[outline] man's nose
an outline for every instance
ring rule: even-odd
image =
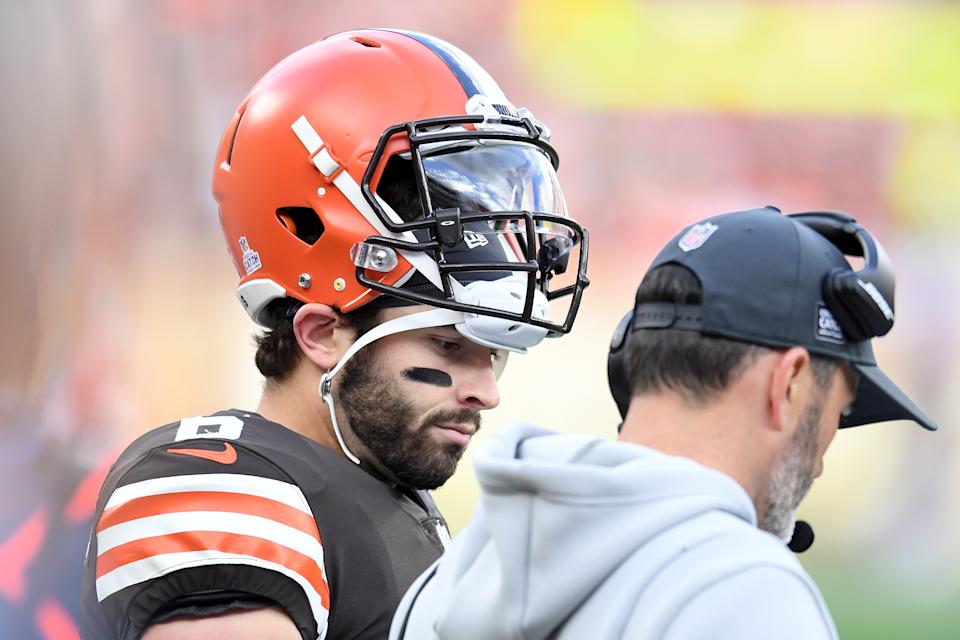
[[[464,406],[479,410],[492,409],[500,404],[500,396],[496,376],[491,362],[481,366],[470,367],[461,373],[462,378],[457,387],[457,401]]]

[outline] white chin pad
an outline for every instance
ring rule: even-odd
[[[547,334],[547,329],[515,321],[482,315],[465,313],[465,321],[455,325],[457,330],[465,337],[476,343],[493,348],[522,353],[541,342]],[[466,285],[464,299],[459,301],[484,307],[497,309],[518,314],[522,312],[526,294],[526,275],[513,275],[508,277],[492,281],[476,281]],[[541,291],[535,289],[532,317],[543,320],[549,320],[549,310],[547,298]]]

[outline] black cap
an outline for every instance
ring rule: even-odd
[[[842,252],[819,232],[771,207],[713,216],[689,227],[673,238],[654,260],[650,269],[670,263],[684,266],[697,276],[703,288],[701,305],[640,304],[635,308],[633,328],[679,328],[781,349],[799,345],[813,353],[845,361],[861,375],[852,412],[841,419],[841,428],[898,419],[912,420],[929,430],[937,430],[937,426],[878,366],[869,340],[849,340],[822,298],[825,278],[835,269],[851,270]]]

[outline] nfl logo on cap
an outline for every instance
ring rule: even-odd
[[[697,249],[702,246],[711,235],[718,229],[717,225],[707,222],[693,225],[680,239],[678,243],[680,248],[685,252],[688,252]]]

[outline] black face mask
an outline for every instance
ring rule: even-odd
[[[568,217],[556,174],[556,154],[532,121],[504,115],[493,129],[478,115],[408,122],[385,130],[360,185],[366,201],[392,234],[407,233],[407,238],[371,236],[356,249],[357,281],[373,290],[417,303],[510,320],[540,327],[557,336],[571,331],[583,290],[589,283],[586,273],[588,238],[586,230]],[[454,296],[456,286],[479,280],[496,280],[512,275],[526,282],[522,303],[517,311],[468,303]],[[377,263],[393,264],[397,253],[426,253],[438,265],[438,283],[416,276],[402,286],[384,285],[376,275],[387,268]],[[533,313],[535,295],[550,300],[571,296],[564,319],[558,323]],[[397,138],[407,138],[410,151],[385,157],[387,144]],[[554,281],[554,277],[566,272],[569,264],[571,275]],[[375,192],[372,185],[376,173],[382,170]]]

